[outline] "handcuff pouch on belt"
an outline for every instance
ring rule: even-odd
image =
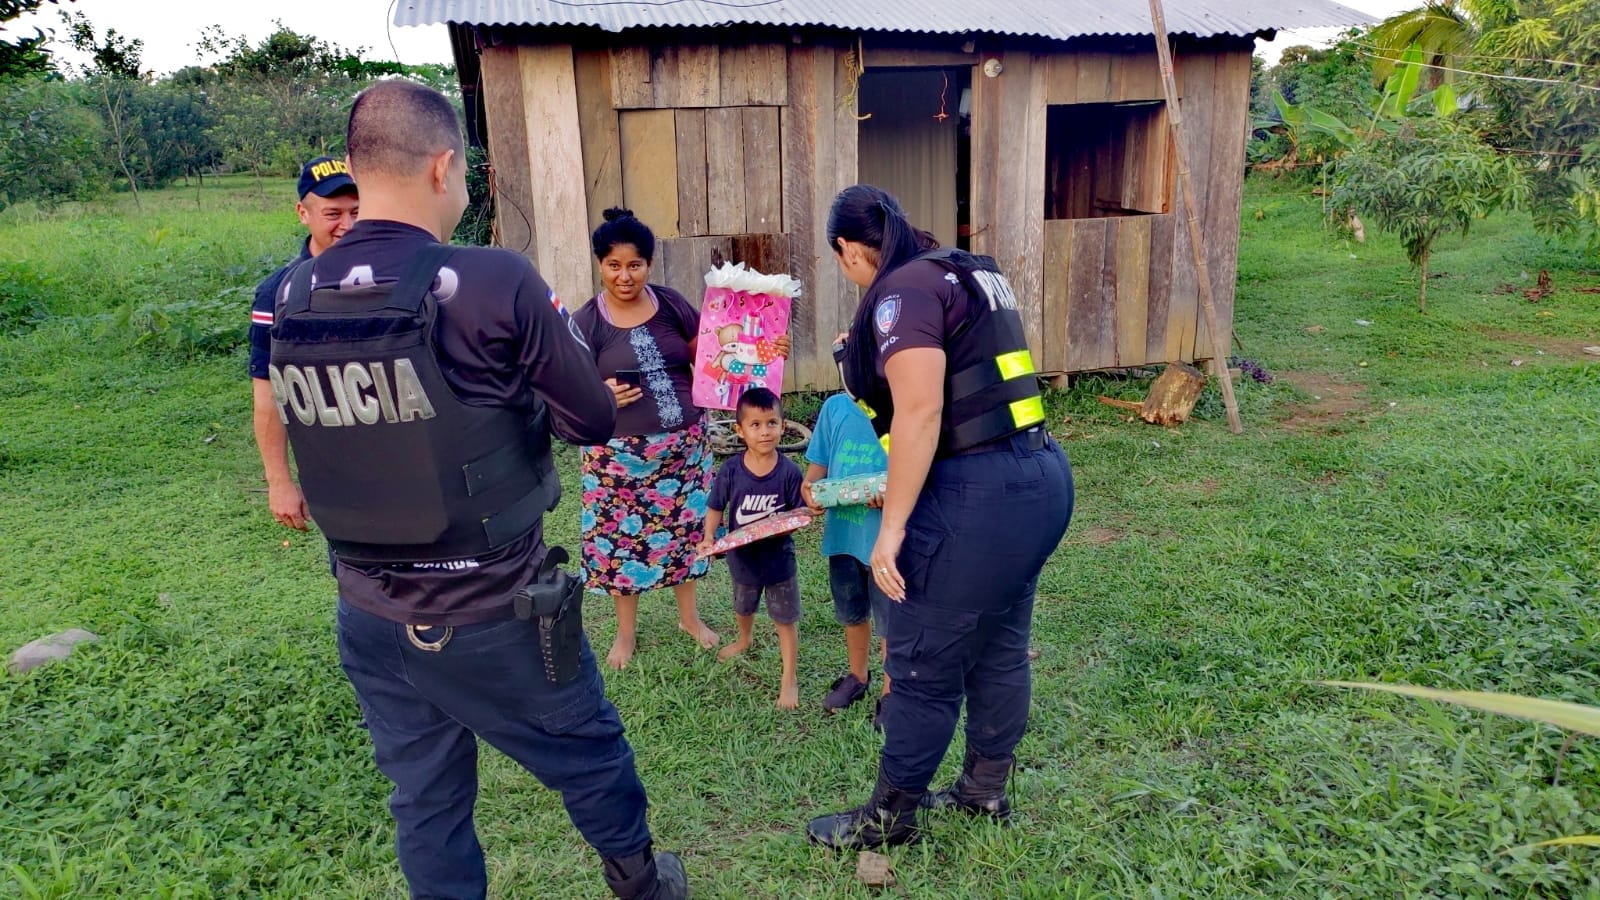
[[[560,567],[570,559],[563,547],[551,547],[533,581],[514,595],[514,611],[517,618],[523,620],[537,620],[541,655],[546,678],[551,684],[562,685],[577,677],[584,636],[581,613],[583,582]]]

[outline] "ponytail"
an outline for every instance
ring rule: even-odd
[[[921,253],[939,247],[937,239],[930,233],[912,226],[900,204],[893,195],[875,186],[858,184],[841,191],[833,203],[828,220],[827,237],[835,252],[839,254],[838,238],[863,244],[876,252],[877,277],[880,278]]]
[[[865,245],[876,257],[875,283],[922,252],[939,248],[939,243],[932,234],[912,226],[899,202],[888,192],[876,186],[857,184],[839,193],[831,208],[827,226],[827,237],[836,254],[843,253],[837,242],[839,238]],[[873,309],[869,290],[857,308],[848,343],[853,349],[841,362],[841,372],[848,390],[856,397],[875,379],[874,352],[876,345],[871,339]]]

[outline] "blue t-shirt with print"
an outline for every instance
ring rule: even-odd
[[[829,479],[887,471],[887,458],[869,419],[849,397],[841,393],[830,397],[822,406],[806,455],[809,462],[826,467]],[[867,565],[881,525],[881,510],[862,505],[831,507],[826,514],[825,532],[820,547],[824,556],[849,555]]]

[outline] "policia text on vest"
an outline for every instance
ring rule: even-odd
[[[417,254],[398,281],[345,288],[338,286],[312,288],[312,260],[292,271],[273,326],[269,380],[300,469],[310,513],[340,561],[367,565],[441,563],[481,558],[530,535],[560,497],[560,480],[554,470],[548,408],[540,401],[525,409],[467,404],[450,388],[432,344],[438,308],[431,289],[455,249],[433,244]]]
[[[432,418],[437,414],[410,358],[394,359],[392,380],[383,362],[351,362],[324,366],[270,365],[269,375],[274,401],[282,422],[288,425],[291,410],[301,425],[333,427],[387,423],[394,424]]]

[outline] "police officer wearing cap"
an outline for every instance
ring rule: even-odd
[[[377,82],[354,99],[346,138],[352,172],[363,187],[363,217],[336,246],[291,270],[277,299],[269,373],[275,412],[287,428],[310,513],[336,553],[338,655],[364,713],[378,766],[391,781],[397,855],[414,898],[482,898],[488,890],[483,856],[473,824],[480,740],[509,756],[561,796],[570,819],[601,858],[605,880],[618,897],[666,900],[688,896],[687,878],[676,856],[652,853],[644,793],[618,711],[608,700],[581,622],[582,584],[561,567],[565,552],[543,544],[543,517],[560,498],[550,434],[585,445],[610,438],[616,413],[613,397],[555,295],[523,255],[498,249],[445,245],[468,203],[460,123],[448,98],[415,82]]]
[[[274,409],[268,369],[270,358],[270,331],[273,321],[275,298],[288,271],[296,264],[321,254],[346,234],[358,215],[359,193],[344,161],[322,156],[305,163],[298,182],[296,214],[309,233],[297,258],[268,276],[257,286],[251,311],[249,372],[253,387],[253,427],[268,486],[269,508],[275,520],[289,527],[306,531],[308,514],[302,492],[294,480],[289,465],[286,432]]]
[[[1005,786],[1027,723],[1031,684],[1028,651],[1036,584],[1041,568],[1064,535],[1073,507],[1073,482],[1067,457],[1045,430],[1041,394],[1013,290],[991,258],[939,247],[931,235],[913,228],[896,199],[877,187],[857,185],[840,192],[829,215],[828,236],[845,275],[865,290],[850,332],[836,353],[847,389],[867,413],[890,458],[882,525],[871,559],[875,581],[893,601],[885,625],[893,689],[884,708],[885,741],[875,787],[865,805],[810,821],[809,838],[833,848],[853,849],[905,843],[918,838],[918,807],[950,808],[1004,820],[1011,814]],[[963,700],[966,707],[966,751],[961,774],[950,789],[924,795],[954,735]]]

